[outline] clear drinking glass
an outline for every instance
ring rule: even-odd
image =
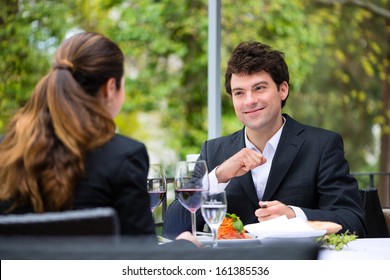
[[[224,218],[226,214],[227,210],[227,202],[226,195],[225,191],[214,193],[207,191],[202,192],[201,212],[204,219],[210,228],[212,232],[213,240],[213,247],[217,247],[217,237],[218,229]]]
[[[165,196],[167,191],[167,187],[165,171],[163,165],[159,163],[150,164],[148,173],[147,184],[147,188],[150,198],[150,209],[153,214],[154,210],[160,205],[163,200]]]
[[[201,160],[197,161],[179,161],[176,166],[174,186],[176,195],[179,201],[187,210],[191,212],[192,235],[196,236],[196,211],[200,208],[201,202],[201,192],[209,189],[208,171],[207,166],[205,161]]]

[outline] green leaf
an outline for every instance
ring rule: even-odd
[[[324,236],[317,239],[317,243],[318,242],[327,247],[334,250],[339,251],[351,241],[356,240],[357,236],[357,235],[351,233],[347,230],[345,233],[337,234],[330,234],[324,235]]]
[[[241,233],[244,227],[243,223],[242,222],[239,217],[235,214],[232,214],[226,213],[225,217],[230,218],[233,220],[233,226],[235,230],[239,233]]]
[[[241,233],[244,227],[242,221],[238,218],[233,221],[233,226],[238,233]]]

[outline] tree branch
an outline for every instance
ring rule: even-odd
[[[386,19],[390,20],[390,11],[375,4],[367,0],[315,0],[315,3],[316,2],[328,5],[337,4],[349,5],[361,7],[377,15]]]

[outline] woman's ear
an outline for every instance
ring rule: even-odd
[[[110,78],[101,88],[98,94],[99,99],[103,102],[102,103],[106,105],[106,106],[110,106],[112,102],[116,92],[116,85],[115,78]]]

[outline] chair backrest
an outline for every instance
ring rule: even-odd
[[[135,236],[123,235],[118,238],[114,238],[101,236],[93,237],[73,237],[65,236],[59,237],[34,237],[8,236],[0,238],[0,260],[85,260],[195,260],[306,260],[314,260],[318,258],[319,244],[313,239],[296,239],[290,240],[276,239],[265,244],[259,243],[259,245],[250,247],[240,247],[236,246],[230,247],[222,247],[218,249],[211,249],[207,247],[199,248],[192,244],[183,240],[179,240],[162,245],[158,245],[154,236]]]
[[[389,232],[388,232],[384,215],[379,198],[378,191],[376,188],[368,188],[359,190],[360,194],[362,200],[366,216],[367,238],[376,238],[389,237]]]
[[[0,235],[25,235],[40,236],[44,235],[59,236],[76,236],[95,235],[100,236],[115,235],[119,235],[120,233],[119,221],[115,210],[111,208],[90,208],[92,209],[69,210],[70,211],[38,213],[18,214],[0,215]]]

